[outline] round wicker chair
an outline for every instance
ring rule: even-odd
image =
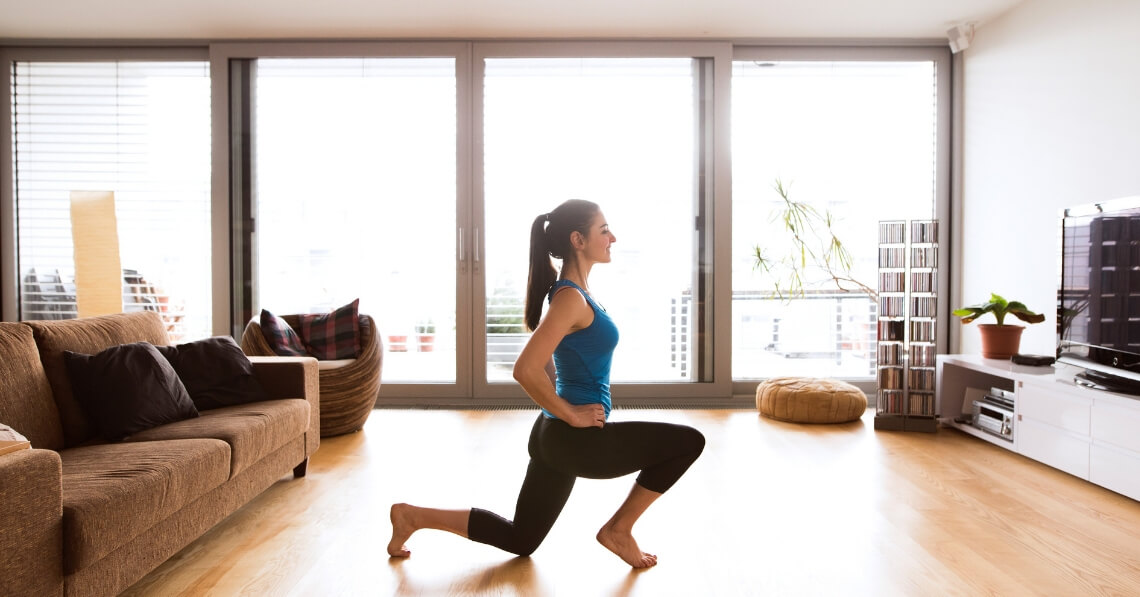
[[[334,368],[323,368],[319,370],[320,416],[320,433],[322,437],[336,436],[360,430],[374,407],[381,384],[382,348],[373,319],[368,315],[360,314],[361,344],[361,355],[347,365]],[[242,335],[241,348],[248,356],[271,356],[275,354],[264,338],[259,322],[255,319],[248,323]],[[280,315],[295,331],[299,324],[297,315]]]

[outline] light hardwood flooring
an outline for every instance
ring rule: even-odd
[[[707,450],[681,481],[649,510],[634,531],[643,549],[660,556],[657,567],[636,573],[594,541],[594,534],[628,492],[633,476],[609,481],[579,480],[559,522],[533,557],[521,558],[438,531],[420,531],[409,540],[410,560],[389,559],[384,550],[390,534],[389,504],[399,501],[450,508],[485,507],[510,517],[527,458],[526,442],[536,411],[374,410],[363,432],[323,440],[304,479],[285,478],[136,584],[126,595],[517,595],[521,596],[894,595],[1140,595],[1140,503],[948,428],[931,434],[874,431],[871,412],[859,422],[832,427],[789,424],[760,417],[754,410],[615,410],[611,420],[660,420],[693,425],[707,436]]]

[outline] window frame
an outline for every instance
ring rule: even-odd
[[[482,157],[482,57],[708,57],[713,61],[708,84],[713,96],[705,159],[710,194],[706,226],[710,242],[702,254],[712,291],[709,309],[711,332],[707,348],[712,381],[615,385],[614,396],[628,405],[741,406],[753,395],[756,380],[732,380],[732,275],[721,264],[731,263],[732,210],[730,120],[732,63],[736,60],[933,60],[936,65],[937,138],[935,180],[936,217],[941,221],[939,242],[945,247],[938,283],[939,296],[948,298],[955,271],[948,239],[952,237],[951,209],[953,106],[952,69],[958,66],[945,44],[937,40],[900,41],[868,40],[865,44],[742,40],[681,41],[665,40],[568,41],[564,40],[444,41],[374,41],[325,41],[209,42],[163,45],[92,45],[76,41],[56,45],[0,47],[0,58],[9,66],[0,72],[0,80],[11,90],[11,62],[18,60],[209,60],[211,79],[212,148],[211,165],[211,236],[214,334],[241,336],[236,275],[240,275],[242,224],[231,203],[231,158],[230,59],[269,57],[400,56],[451,56],[457,58],[457,221],[468,230],[476,228],[475,216],[483,208],[482,173],[477,167]],[[10,93],[5,93],[0,119],[0,320],[15,321],[19,308]],[[458,398],[476,396],[501,403],[529,403],[520,389],[502,383],[497,389],[483,379],[479,388],[468,387],[441,393],[432,385],[386,386],[384,394],[403,404],[450,406],[472,403]],[[485,351],[472,337],[473,323],[461,312],[456,344],[469,347],[471,359],[457,362],[457,378],[474,380],[472,368]],[[470,313],[484,313],[483,280],[461,285],[457,288],[457,304],[474,303]],[[943,299],[940,306],[938,351],[947,351],[950,303]],[[874,381],[856,383],[873,395]]]
[[[938,242],[943,249],[940,253],[940,265],[938,269],[937,294],[940,298],[936,331],[937,353],[947,353],[950,313],[949,292],[953,266],[949,242],[951,231],[952,70],[953,64],[952,55],[948,47],[942,44],[920,44],[901,45],[809,45],[764,44],[738,45],[734,47],[733,61],[816,61],[839,62],[847,61],[934,62],[936,115],[934,190],[934,217],[940,221]],[[757,381],[753,379],[741,380],[733,379],[732,390],[734,396],[745,396],[754,393]],[[877,379],[844,380],[858,387],[874,399],[877,389]],[[731,319],[727,323],[731,327]]]
[[[230,61],[269,58],[446,57],[455,59],[457,96],[456,207],[456,225],[469,230],[471,217],[466,199],[471,193],[471,162],[466,148],[470,145],[470,43],[461,41],[439,42],[420,42],[347,41],[343,42],[233,42],[211,44],[209,49],[211,68],[214,74],[213,105],[216,115],[213,133],[213,195],[215,207],[215,224],[222,229],[222,235],[215,234],[215,247],[224,242],[225,251],[220,259],[215,257],[215,282],[222,278],[222,287],[230,293],[227,300],[215,302],[215,317],[223,317],[228,326],[214,333],[240,335],[245,323],[240,316],[249,297],[235,294],[235,290],[254,280],[256,265],[248,252],[253,245],[250,230],[239,217],[252,211],[253,194],[235,194],[233,170],[237,170],[231,150],[234,122],[230,109],[233,97],[230,74]],[[454,384],[414,383],[385,383],[382,398],[385,403],[427,405],[460,405],[471,394],[471,360],[458,359],[456,363],[456,380]],[[457,309],[456,346],[461,351],[471,343],[470,320],[462,309]],[[471,302],[470,288],[460,282],[456,287],[456,305],[462,305]],[[231,242],[234,247],[245,247],[244,251],[230,251]]]
[[[510,41],[475,43],[473,52],[474,124],[473,160],[475,164],[483,164],[483,104],[484,60],[490,58],[683,58],[708,59],[711,63],[712,78],[704,92],[712,94],[712,105],[699,113],[712,121],[705,129],[705,136],[696,147],[701,153],[693,158],[702,162],[699,166],[708,176],[700,193],[705,195],[703,209],[696,209],[694,213],[712,215],[700,223],[706,243],[694,258],[701,270],[694,275],[709,286],[712,299],[704,316],[710,333],[700,340],[704,381],[648,383],[614,382],[610,388],[616,402],[629,406],[680,403],[692,406],[709,405],[730,393],[730,365],[731,337],[718,333],[716,312],[730,308],[731,277],[713,275],[717,263],[728,263],[732,238],[717,234],[717,229],[730,229],[731,183],[728,160],[718,158],[729,155],[728,132],[732,45],[727,42],[617,41],[607,42]],[[488,384],[485,379],[479,379],[476,395],[499,399],[527,399],[519,386],[510,384]],[[485,202],[482,169],[473,170],[475,195],[473,206],[475,213],[483,213]],[[485,341],[472,352],[476,363],[485,358]],[[485,297],[476,295],[474,313],[484,313]],[[485,282],[481,277],[473,286],[482,289]]]
[[[17,321],[20,317],[20,276],[18,270],[18,225],[15,201],[15,181],[12,128],[12,71],[15,62],[93,62],[116,61],[197,61],[208,62],[208,46],[179,45],[146,47],[140,46],[77,46],[16,46],[0,47],[0,86],[3,90],[0,106],[0,321]],[[213,327],[217,326],[216,314],[217,290],[215,286],[214,297]],[[211,85],[216,80],[211,70]]]

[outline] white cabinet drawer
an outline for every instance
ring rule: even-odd
[[[1104,442],[1136,452],[1140,452],[1140,408],[1128,408],[1107,403],[1102,400],[1097,400],[1092,408],[1091,435],[1098,442]]]
[[[1140,500],[1140,454],[1120,450],[1104,446],[1092,445],[1090,452],[1090,481],[1131,498],[1135,500]]]
[[[1090,434],[1091,399],[1055,390],[1047,392],[1033,385],[1025,384],[1017,396],[1017,409],[1020,416],[1086,436]]]
[[[1038,423],[1030,419],[1024,419],[1017,422],[1016,431],[1019,453],[1048,465],[1084,479],[1089,479],[1089,464],[1090,444],[1087,438],[1077,436],[1055,427]]]

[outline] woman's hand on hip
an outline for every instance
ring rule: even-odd
[[[587,404],[583,405],[571,405],[570,408],[569,416],[564,419],[566,423],[576,428],[603,427],[605,423],[605,412],[604,407],[600,404]]]

